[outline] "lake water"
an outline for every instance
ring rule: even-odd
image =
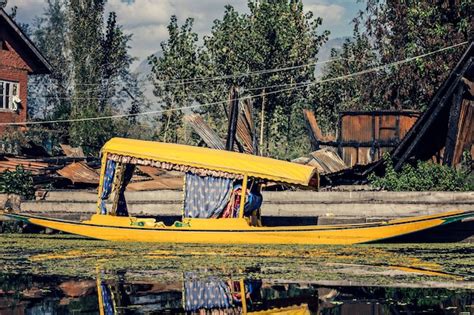
[[[67,235],[39,235],[3,234],[0,238],[0,314],[228,314],[370,314],[474,314],[474,244],[405,244],[342,246],[225,246],[119,243],[89,240]]]
[[[230,277],[216,277],[212,276],[200,277],[190,271],[174,281],[161,282],[143,281],[129,281],[124,273],[109,274],[107,280],[100,280],[103,273],[99,272],[97,279],[70,279],[58,277],[22,276],[1,275],[0,314],[101,314],[128,314],[240,314],[246,312],[250,314],[262,311],[285,314],[457,314],[474,314],[473,291],[460,289],[380,287],[362,286],[328,286],[303,282],[282,282],[257,279],[241,279]],[[246,296],[245,306],[242,305],[242,296]]]

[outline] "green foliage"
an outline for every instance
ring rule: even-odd
[[[473,40],[473,22],[474,6],[473,2],[464,0],[453,3],[445,0],[437,1],[435,5],[429,1],[411,1],[407,2],[374,0],[367,0],[365,9],[354,20],[355,24],[353,38],[347,41],[340,50],[334,51],[332,58],[342,58],[326,66],[322,79],[325,80],[424,54],[452,45]],[[316,87],[316,110],[324,128],[334,132],[336,128],[337,113],[342,110],[407,109],[424,110],[435,91],[440,86],[467,47],[462,46],[399,65],[386,67],[376,72],[360,75],[339,81],[327,82]]]
[[[161,109],[166,110],[159,119],[161,129],[158,135],[159,140],[166,142],[183,142],[186,136],[182,121],[183,113],[177,108],[191,105],[195,99],[193,97],[193,85],[186,80],[200,74],[197,63],[198,59],[198,51],[197,44],[198,38],[197,34],[192,31],[193,19],[188,18],[181,27],[178,24],[176,16],[172,16],[168,26],[169,38],[167,41],[161,43],[162,52],[162,56],[152,56],[148,59],[152,65],[152,72],[155,74],[154,79],[155,82],[154,95],[160,98],[163,104]]]
[[[116,22],[116,15],[112,11],[109,15],[106,23],[103,22],[105,0],[96,0],[87,2],[76,0],[71,0],[68,12],[70,27],[70,38],[71,58],[74,70],[72,80],[75,87],[71,104],[71,111],[70,118],[75,119],[113,115],[113,107],[117,105],[116,101],[112,102],[112,98],[117,88],[116,84],[121,75],[121,71],[128,69],[132,61],[127,52],[127,43],[131,37],[124,35],[121,28]],[[69,132],[70,140],[73,145],[80,145],[84,147],[85,151],[91,153],[98,152],[103,144],[116,133],[114,123],[109,121],[81,121],[72,123]]]
[[[312,12],[304,13],[302,1],[278,0],[280,1],[249,1],[250,14],[240,14],[231,7],[227,6],[223,19],[215,21],[210,37],[205,38],[205,50],[211,63],[209,68],[211,76],[228,76],[234,74],[310,64],[315,61],[320,47],[327,39],[329,32],[319,30],[323,18],[313,16]],[[258,75],[231,77],[221,84],[223,92],[228,91],[232,85],[237,85],[252,96],[256,115],[257,130],[261,128],[260,122],[263,105],[264,121],[263,146],[262,150],[265,154],[281,158],[287,158],[301,152],[301,146],[309,150],[304,127],[302,109],[311,98],[311,90],[306,87],[290,89],[296,85],[314,80],[315,65],[311,65],[286,71],[269,72]]]
[[[386,169],[384,177],[379,177],[374,174],[369,174],[369,181],[371,186],[376,188],[383,189],[390,191],[474,191],[474,175],[469,171],[460,171],[448,166],[419,161],[415,167],[408,164],[403,167],[400,172],[395,172],[392,160],[388,155],[384,156]]]
[[[146,104],[143,93],[138,86],[138,78],[129,70],[133,59],[128,54],[130,35],[126,35],[118,23],[114,12],[105,14],[105,0],[80,1],[76,0],[48,0],[44,14],[36,18],[32,35],[35,42],[51,63],[53,70],[52,74],[45,76],[35,76],[29,87],[29,117],[49,120],[78,119],[112,115],[126,112],[134,114],[139,113]],[[95,121],[81,121],[68,124],[60,123],[46,126],[58,135],[58,141],[82,146],[87,154],[95,154],[109,137],[130,135],[129,130],[144,129],[136,118]],[[128,109],[123,105],[129,105]]]
[[[26,199],[34,199],[35,195],[35,190],[33,184],[33,180],[31,172],[27,171],[21,166],[17,166],[15,171],[6,170],[0,174],[0,193],[15,194],[19,195]]]

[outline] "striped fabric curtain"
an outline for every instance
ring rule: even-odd
[[[220,216],[230,199],[233,184],[233,180],[228,178],[205,176],[201,176],[186,172],[185,184],[184,217],[191,218],[216,218]]]

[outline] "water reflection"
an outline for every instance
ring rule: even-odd
[[[331,287],[308,283],[293,283],[268,281],[261,279],[246,279],[223,276],[204,275],[193,272],[184,273],[181,278],[164,282],[134,281],[128,280],[125,271],[112,274],[100,271],[96,279],[67,279],[52,277],[0,275],[0,314],[144,314],[332,314],[378,315],[383,314],[456,314],[462,315],[474,314],[473,291],[463,290],[375,287]]]

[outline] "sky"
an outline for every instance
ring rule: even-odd
[[[233,5],[239,12],[247,12],[247,0],[120,0],[109,0],[107,4],[107,10],[117,12],[118,22],[123,26],[126,33],[133,34],[131,44],[131,55],[137,58],[135,66],[148,56],[160,50],[160,43],[167,38],[167,25],[172,14],[176,15],[179,22],[183,22],[188,17],[194,18],[194,30],[201,36],[209,34],[214,20],[222,17],[225,4]],[[321,30],[328,29],[331,33],[330,38],[350,36],[352,32],[351,20],[364,5],[356,0],[305,0],[304,4],[305,10],[311,10],[315,15],[323,17],[323,24]],[[18,7],[17,20],[23,23],[31,23],[35,17],[43,12],[46,0],[9,0],[7,6],[7,13],[13,5]]]

